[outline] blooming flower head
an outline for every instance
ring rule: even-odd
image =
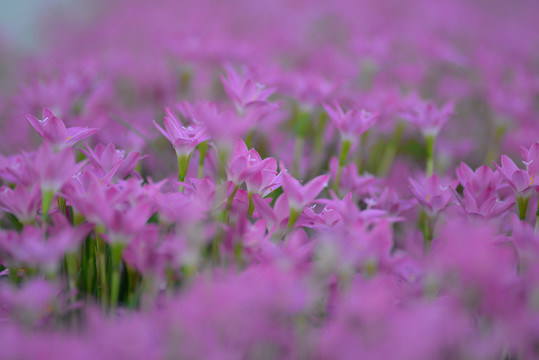
[[[525,166],[526,166],[526,170],[530,176],[530,178],[536,179],[539,175],[539,142],[536,142],[528,149],[521,147],[521,152]]]
[[[173,146],[178,156],[189,156],[198,144],[210,139],[210,137],[205,126],[204,125],[193,121],[190,125],[186,126],[183,125],[170,109],[166,108],[165,111],[166,115],[164,119],[165,130],[162,128],[154,121],[154,125]]]
[[[437,215],[446,207],[450,204],[453,197],[453,194],[451,190],[451,184],[443,183],[438,176],[435,174],[427,178],[422,178],[418,181],[411,178],[408,179],[410,184],[410,190],[424,208],[433,215]]]
[[[306,206],[310,204],[327,185],[329,179],[329,175],[321,175],[313,179],[305,185],[301,185],[301,183],[287,172],[284,172],[281,177],[281,184],[284,192],[288,197],[290,208],[296,211],[301,211]]]
[[[43,119],[40,120],[30,114],[24,114],[32,126],[44,140],[56,148],[66,146],[72,146],[78,142],[94,134],[99,131],[97,128],[92,128],[74,127],[66,128],[64,122],[60,119],[49,109],[45,108],[43,111]]]
[[[454,104],[451,100],[440,108],[437,108],[435,104],[429,101],[423,101],[414,97],[401,113],[403,117],[420,128],[421,131],[425,137],[436,137],[441,129],[449,119],[453,112]]]
[[[90,163],[91,171],[97,172],[101,178],[113,170],[117,178],[124,178],[129,175],[135,173],[134,170],[139,160],[145,157],[136,152],[131,152],[126,156],[125,151],[116,148],[113,143],[111,143],[106,146],[99,144],[92,150],[86,143],[86,149],[80,149],[81,152],[86,155]]]
[[[531,167],[532,172],[531,173],[525,170],[519,169],[515,163],[511,159],[505,155],[502,155],[501,160],[501,166],[495,163],[493,163],[503,177],[511,187],[515,193],[520,194],[525,194],[533,188],[537,188],[539,184],[535,179],[535,175],[533,172],[534,168]],[[530,165],[532,164],[530,161]]]
[[[267,158],[263,160],[255,149],[248,150],[243,140],[237,138],[235,150],[227,170],[227,174],[230,181],[239,186],[245,180],[249,192],[260,194],[264,196],[277,189],[280,185],[279,176],[277,173],[277,161],[273,158]]]
[[[336,102],[331,106],[324,103],[324,107],[330,118],[333,124],[339,131],[343,139],[355,144],[355,139],[370,129],[377,121],[379,114],[376,112],[370,112],[364,109],[356,110],[358,109],[352,109],[344,112],[341,106]]]
[[[269,105],[267,98],[273,94],[277,90],[273,87],[267,87],[264,85],[254,81],[253,79],[246,75],[239,74],[234,68],[228,66],[226,77],[220,74],[220,77],[227,95],[233,103],[238,113],[242,115],[247,107]]]

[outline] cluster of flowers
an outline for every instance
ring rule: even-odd
[[[539,357],[539,132],[537,46],[535,16],[539,8],[533,0],[509,10],[503,3],[456,1],[233,1],[202,0],[197,2],[125,0],[100,1],[85,27],[56,19],[49,29],[54,43],[3,75],[0,108],[0,359],[76,358],[81,359],[526,359]],[[0,69],[12,59],[0,59]]]

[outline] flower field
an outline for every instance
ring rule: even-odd
[[[0,359],[316,359],[426,359],[539,359],[539,2],[532,0],[506,2],[499,0],[357,0],[230,0],[98,0],[81,2],[83,16],[52,7],[39,16],[36,50],[22,53],[0,30]]]

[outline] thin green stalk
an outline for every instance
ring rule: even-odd
[[[197,176],[200,180],[203,177],[205,160],[208,148],[208,143],[209,142],[205,141],[198,145],[199,153],[199,163]]]
[[[366,150],[366,146],[368,135],[370,131],[367,131],[361,135],[360,142],[358,148],[358,154],[357,158],[356,163],[358,174],[362,174],[364,172],[363,165],[363,154],[364,154]]]
[[[299,217],[301,213],[301,211],[293,208],[290,208],[290,211],[288,225],[288,231],[290,231],[293,227]]]
[[[342,170],[346,162],[346,159],[348,155],[350,149],[352,145],[351,141],[347,140],[343,140],[342,143],[341,147],[341,151],[339,159],[339,164],[337,173],[336,178],[334,184],[334,190],[337,194],[339,189],[340,179],[342,174]]]
[[[536,235],[539,228],[539,198],[538,196],[538,201],[536,213],[536,219],[534,232]]]
[[[423,235],[423,247],[425,252],[431,251],[430,250],[433,238],[433,232],[434,222],[422,208],[419,217],[419,226],[421,231]]]
[[[187,172],[191,154],[187,155],[183,154],[177,156],[178,166],[178,179],[180,182],[184,182]],[[183,185],[180,185],[180,189],[179,187],[180,192],[183,192]]]
[[[96,264],[98,279],[99,283],[98,288],[98,298],[100,299],[103,310],[106,308],[108,296],[108,287],[106,267],[106,245],[104,241],[96,231],[96,248],[95,252]]]
[[[110,298],[110,307],[111,311],[115,310],[117,306],[119,298],[120,282],[120,278],[122,262],[122,255],[124,247],[124,243],[118,242],[111,245],[111,275]]]
[[[396,130],[389,144],[385,150],[377,172],[378,175],[386,175],[391,167],[397,152],[398,148],[400,144],[404,127],[400,121],[397,126]]]
[[[224,222],[228,224],[229,223],[230,213],[232,208],[232,204],[235,196],[237,192],[239,189],[239,185],[236,185],[231,195],[227,198],[225,211],[224,218]]]
[[[429,177],[433,174],[434,168],[434,152],[435,136],[431,135],[427,135],[425,139],[426,143],[426,148],[427,160],[426,167],[427,177]]]
[[[42,189],[42,221],[45,226],[47,218],[47,217],[51,202],[54,197],[54,192],[51,190],[46,190]]]
[[[73,252],[65,254],[66,271],[67,269],[69,287],[72,291],[77,289],[77,282],[79,266],[78,252]]]
[[[254,210],[253,196],[252,192],[249,192],[248,194],[249,204],[248,211],[249,217],[252,217]]]
[[[520,220],[524,221],[526,219],[527,207],[528,209],[529,196],[526,197],[522,196],[517,196],[517,201],[519,213],[519,216]]]

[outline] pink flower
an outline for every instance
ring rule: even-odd
[[[56,148],[66,146],[72,146],[78,142],[94,134],[100,130],[96,128],[88,128],[76,127],[66,128],[66,127],[62,120],[55,116],[55,114],[50,109],[46,108],[43,111],[43,120],[39,120],[30,114],[25,114],[27,119],[35,130],[43,137],[46,142],[48,142]]]
[[[450,183],[443,184],[436,174],[435,174],[428,178],[422,178],[418,181],[411,178],[408,179],[410,184],[410,190],[424,208],[434,216],[451,204],[451,200],[453,196]]]
[[[16,216],[21,223],[25,223],[33,221],[36,217],[40,204],[41,197],[40,194],[40,190],[38,186],[34,186],[29,189],[22,186],[17,186],[13,189],[6,186],[0,187],[0,209],[11,213]]]
[[[420,128],[421,131],[425,137],[430,137],[428,136],[436,137],[441,129],[445,124],[453,113],[454,103],[451,101],[446,103],[442,108],[438,109],[434,103],[420,100],[414,97],[410,100],[410,104],[402,111],[401,115],[406,119]]]
[[[139,160],[145,157],[140,155],[138,152],[132,152],[126,155],[125,151],[117,149],[114,144],[111,143],[106,146],[98,144],[93,151],[86,143],[86,149],[79,149],[88,159],[90,163],[89,170],[97,173],[100,177],[104,177],[113,170],[116,178],[122,179],[131,174],[137,176],[135,169]]]
[[[238,186],[245,180],[248,192],[253,193],[257,193],[264,196],[280,187],[280,175],[277,174],[277,161],[273,158],[267,158],[263,160],[255,149],[248,150],[243,140],[237,139],[235,148],[227,173],[229,180]]]
[[[281,177],[281,185],[285,194],[287,195],[289,201],[290,209],[296,211],[300,211],[305,207],[310,204],[327,185],[329,179],[329,175],[321,175],[313,179],[302,187],[300,182],[293,177],[288,172],[284,172]]]
[[[519,169],[516,165],[510,158],[505,155],[502,155],[501,160],[501,166],[495,163],[493,163],[503,177],[515,192],[521,194],[526,193],[533,188],[536,188],[539,184],[535,182],[534,175],[536,175],[532,172],[530,173],[526,170]],[[535,170],[532,166],[531,171]]]
[[[526,170],[532,179],[532,180],[539,176],[539,142],[536,142],[528,149],[521,147],[521,153],[524,160],[523,161],[526,166]]]
[[[44,142],[38,150],[32,165],[38,175],[39,182],[41,186],[42,192],[50,191],[54,194],[76,174],[77,174],[86,163],[76,163],[73,154],[73,150],[70,148],[65,148],[55,153],[48,144]]]
[[[456,170],[457,176],[459,181],[463,187],[463,198],[458,197],[464,209],[468,214],[476,214],[488,218],[492,218],[501,215],[513,205],[515,201],[500,200],[496,193],[500,186],[503,179],[499,173],[495,173],[488,167],[483,165],[474,172],[463,162]]]
[[[228,67],[227,70],[226,77],[220,74],[220,77],[227,95],[233,103],[237,111],[240,115],[244,113],[247,107],[262,106],[271,105],[265,100],[277,90],[273,87],[267,87],[264,85],[256,82],[246,75],[240,74],[232,67]]]
[[[353,144],[355,143],[357,138],[374,126],[378,118],[379,114],[376,112],[369,112],[364,109],[359,110],[355,109],[349,110],[345,113],[341,107],[336,101],[332,107],[324,103],[324,108],[328,114],[333,124],[339,131],[343,139],[349,141]]]
[[[165,131],[154,121],[154,125],[173,146],[178,156],[189,156],[196,146],[201,143],[210,139],[209,135],[206,128],[203,124],[197,122],[192,119],[192,123],[185,127],[170,109],[166,108],[165,111],[166,115],[164,118]]]

